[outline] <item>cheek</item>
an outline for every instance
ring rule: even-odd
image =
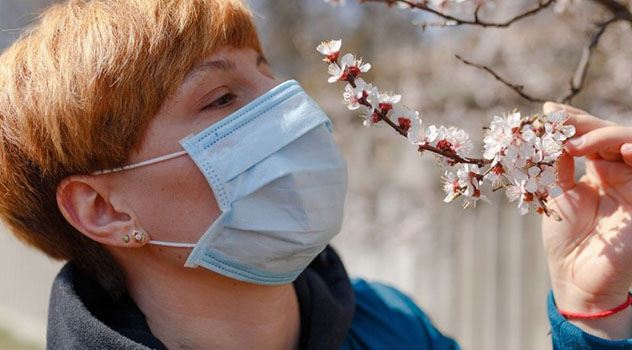
[[[140,199],[134,207],[140,223],[153,240],[157,240],[182,243],[196,243],[205,231],[219,215],[220,211],[211,188],[203,175],[191,159],[187,155],[161,164],[156,164],[156,169],[147,169],[144,173],[148,176],[140,177],[142,181],[134,191],[134,196]],[[186,259],[191,249],[161,249],[165,251],[176,251]]]

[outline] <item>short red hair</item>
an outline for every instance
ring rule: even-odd
[[[251,13],[240,0],[72,0],[65,3],[51,6],[41,14],[38,22],[0,56],[0,216],[16,236],[54,258],[72,260],[114,294],[121,293],[123,285],[122,274],[114,260],[104,247],[86,237],[65,221],[56,204],[56,189],[59,182],[68,176],[122,165],[138,145],[149,122],[169,95],[173,93],[191,67],[221,47],[252,48],[263,54]]]

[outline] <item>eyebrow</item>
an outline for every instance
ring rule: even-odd
[[[231,72],[236,70],[237,66],[235,62],[231,60],[219,60],[207,61],[193,67],[186,75],[183,81],[191,80],[193,77],[203,73],[217,71]],[[268,63],[264,56],[258,54],[256,64],[258,66],[262,64],[268,64]]]

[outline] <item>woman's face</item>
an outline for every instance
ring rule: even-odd
[[[188,73],[183,83],[171,98],[166,101],[150,124],[144,135],[139,149],[129,160],[130,164],[162,156],[183,150],[178,141],[191,134],[197,133],[232,113],[278,84],[264,58],[252,49],[221,49],[198,64]],[[184,156],[162,162],[105,176],[109,177],[112,203],[126,209],[127,214],[136,227],[131,229],[143,229],[152,240],[187,243],[195,243],[218,216],[220,211],[211,188],[203,175],[190,157]],[[190,249],[167,248],[148,245],[150,252],[163,261],[182,266],[190,253]]]

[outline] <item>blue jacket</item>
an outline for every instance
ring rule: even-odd
[[[409,297],[393,288],[379,283],[369,283],[360,279],[349,279],[342,263],[333,249],[327,248],[310,265],[294,283],[299,303],[301,323],[299,347],[306,350],[409,349],[431,350],[460,349],[454,340],[444,336],[435,328],[430,320]],[[47,349],[52,350],[166,350],[164,344],[152,334],[142,313],[128,295],[114,300],[94,281],[84,274],[70,262],[64,267],[55,280],[51,294],[47,338]],[[553,344],[556,350],[569,349],[632,349],[632,341],[607,341],[588,335],[569,323],[556,311],[551,294],[548,302]]]
[[[459,345],[452,339],[444,336],[435,328],[429,319],[409,297],[394,288],[378,283],[368,283],[363,280],[351,280],[356,299],[356,308],[349,332],[343,343],[341,349],[345,350],[368,349],[447,349],[460,349]],[[547,304],[549,316],[553,346],[555,350],[632,350],[632,339],[616,341],[605,340],[591,335],[583,331],[569,322],[557,311],[552,293],[550,291]]]
[[[450,338],[444,336],[435,328],[430,320],[411,299],[396,289],[379,283],[369,283],[361,279],[351,280],[356,300],[356,308],[350,329],[341,347],[342,350],[376,349],[389,349],[393,350],[402,349],[460,349],[457,343]]]

